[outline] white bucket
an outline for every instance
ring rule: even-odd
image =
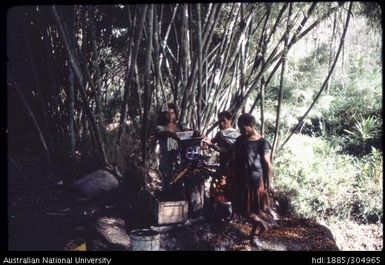
[[[135,230],[131,231],[130,235],[132,247],[133,252],[134,251],[158,251],[160,247],[160,234],[157,232],[151,229],[137,229],[139,230]]]

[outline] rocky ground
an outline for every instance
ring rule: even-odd
[[[108,189],[90,199],[76,199],[67,195],[59,199],[52,195],[62,193],[51,193],[51,197],[44,197],[41,192],[21,191],[9,203],[8,214],[9,250],[58,250],[85,249],[90,251],[105,250],[127,251],[132,249],[132,238],[130,234],[133,230],[142,229],[152,229],[159,234],[158,248],[165,251],[176,250],[233,251],[257,251],[266,250],[270,251],[349,250],[382,250],[382,224],[361,225],[350,221],[338,221],[321,224],[313,220],[296,217],[291,209],[290,198],[282,193],[277,193],[270,206],[275,214],[275,223],[267,232],[260,236],[256,246],[252,245],[248,236],[251,230],[251,224],[244,218],[240,217],[230,220],[221,219],[207,213],[190,219],[183,223],[159,226],[151,214],[149,204],[143,191],[136,199],[128,199],[128,192],[124,188],[106,192]],[[93,190],[85,189],[81,193],[88,193]],[[104,184],[110,184],[114,182],[102,180]],[[101,185],[93,185],[99,190]]]
[[[277,221],[276,226],[267,231],[260,239],[258,247],[251,246],[248,236],[252,226],[243,218],[231,221],[209,219],[201,216],[194,219],[189,219],[186,223],[163,226],[157,226],[148,212],[140,201],[132,204],[116,201],[108,197],[99,201],[79,202],[77,206],[54,211],[49,209],[44,209],[33,211],[11,209],[9,219],[9,248],[13,250],[64,250],[86,242],[86,249],[90,251],[103,250],[130,250],[132,246],[130,235],[131,230],[151,227],[160,234],[160,250],[202,250],[213,251],[288,250],[339,250],[329,229],[311,220],[302,219],[291,216],[281,218]]]

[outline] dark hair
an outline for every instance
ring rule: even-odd
[[[256,126],[256,121],[253,115],[252,115],[248,113],[243,113],[238,119],[238,127],[241,127],[242,125],[251,126]]]
[[[228,120],[232,120],[232,114],[228,111],[221,111],[223,112],[219,112],[218,115],[218,119],[221,119],[219,118],[223,116]]]
[[[168,110],[166,111],[162,111],[162,108],[164,104],[163,103],[159,110],[158,119],[158,123],[161,125],[167,125],[168,122],[167,115]],[[176,105],[177,104],[171,103],[164,103],[167,104],[168,109],[172,109],[174,110],[175,114],[176,120],[178,120],[178,111]]]

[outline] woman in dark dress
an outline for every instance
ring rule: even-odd
[[[159,123],[156,129],[156,137],[159,143],[160,158],[159,161],[159,170],[161,182],[162,190],[164,192],[172,192],[172,187],[170,183],[172,181],[172,177],[176,172],[179,166],[180,157],[179,152],[179,139],[176,132],[180,131],[177,125],[178,112],[175,104],[171,103],[164,103],[161,108],[159,114]]]
[[[256,122],[254,117],[250,114],[242,114],[238,120],[238,124],[241,134],[237,139],[234,145],[235,162],[234,175],[232,179],[232,195],[233,193],[232,203],[234,212],[240,214],[245,215],[251,219],[253,226],[250,236],[253,244],[258,244],[258,235],[267,230],[268,224],[264,221],[268,205],[268,196],[264,186],[264,179],[263,172],[266,172],[270,181],[272,177],[272,165],[270,159],[270,144],[255,130]]]

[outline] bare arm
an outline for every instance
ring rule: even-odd
[[[205,143],[211,148],[215,150],[220,153],[226,153],[229,151],[226,148],[222,147],[220,147],[212,142],[212,141],[207,138],[204,138],[202,141]]]
[[[262,159],[263,159],[266,166],[266,168],[268,176],[268,181],[269,179],[268,187],[269,191],[269,193],[272,188],[272,164],[270,158],[270,153],[266,153],[263,157]]]

